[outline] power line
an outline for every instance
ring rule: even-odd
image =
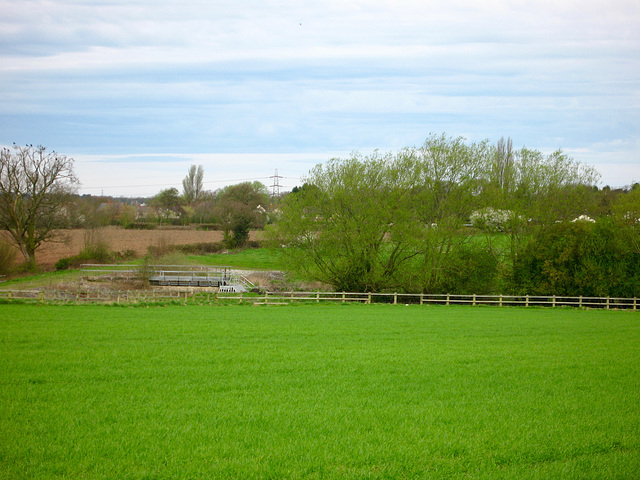
[[[156,187],[161,187],[169,185],[177,184],[180,182],[166,182],[159,184],[150,184],[128,185],[121,185],[99,186],[82,186],[81,189],[95,189],[118,188],[133,188]],[[266,180],[274,177],[253,177],[251,178],[229,179],[208,181],[202,182],[205,184],[219,183],[238,182],[247,181],[262,180]],[[285,178],[284,176],[279,178]]]

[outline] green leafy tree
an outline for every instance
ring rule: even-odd
[[[120,211],[118,218],[119,223],[124,227],[127,227],[137,220],[137,209],[135,205],[127,204],[122,207]]]
[[[640,183],[636,183],[630,188],[625,190],[619,195],[615,199],[611,207],[611,213],[622,222],[640,227]]]
[[[501,230],[502,234],[506,236],[506,242],[494,242],[496,232],[486,229],[488,243],[495,248],[494,253],[503,260],[507,270],[506,275],[510,275],[517,259],[523,249],[542,235],[558,221],[568,221],[592,210],[596,202],[595,191],[593,187],[599,178],[597,171],[591,167],[578,162],[559,150],[547,155],[539,151],[526,148],[514,151],[509,140],[505,143],[502,139],[492,151],[492,168],[486,182],[482,187],[479,202],[482,206],[509,213],[509,219]]]
[[[472,239],[461,231],[478,204],[478,196],[490,165],[492,151],[488,142],[468,143],[460,137],[456,138],[431,134],[421,147],[412,151],[410,157],[417,173],[412,196],[412,208],[414,209],[416,222],[421,228],[411,235],[417,240],[418,264],[405,273],[404,284],[408,290],[428,293],[442,290],[452,257],[465,248],[465,244]]]
[[[334,285],[337,289],[347,291],[379,291],[397,285],[396,276],[401,266],[415,255],[414,231],[416,227],[411,206],[412,187],[416,173],[408,151],[397,155],[375,153],[366,157],[355,154],[346,160],[334,159],[323,165],[317,165],[310,173],[303,188],[285,198],[280,206],[279,220],[269,234],[273,243],[286,246],[284,251],[291,266],[308,277]]]
[[[228,186],[219,193],[214,207],[215,215],[223,229],[224,240],[229,248],[243,247],[249,239],[250,228],[264,228],[266,217],[266,211],[264,207],[269,201],[266,188],[261,182],[245,182],[236,185]]]
[[[69,202],[78,182],[73,170],[73,159],[55,152],[48,153],[43,146],[34,147],[30,145],[24,147],[16,146],[11,149],[3,148],[0,152],[0,227],[7,231],[24,256],[29,268],[35,268],[35,252],[42,243],[55,237],[56,230],[64,226],[66,220],[65,207]]]
[[[177,189],[172,187],[161,191],[151,200],[150,205],[156,208],[158,218],[160,222],[165,221],[179,220],[184,217],[185,212],[181,205],[182,204],[182,200]]]
[[[451,293],[471,291],[488,292],[500,285],[498,274],[508,279],[520,251],[535,237],[557,221],[583,213],[592,199],[592,184],[598,176],[594,170],[574,161],[560,151],[547,155],[528,149],[514,151],[511,141],[501,140],[495,147],[486,141],[471,144],[463,139],[431,134],[421,147],[405,149],[395,154],[376,153],[364,157],[356,153],[346,159],[335,159],[312,169],[304,186],[291,194],[280,205],[279,221],[270,233],[273,244],[286,245],[285,254],[291,267],[307,277],[328,283],[341,290],[396,290]],[[484,222],[500,213],[499,228],[487,229],[487,243],[479,243],[465,226],[475,213],[479,212]],[[492,242],[497,233],[508,241]],[[505,270],[504,261],[512,266]]]
[[[611,218],[602,218],[595,222],[584,220],[554,224],[547,232],[525,248],[517,260],[514,277],[518,290],[523,293],[544,295],[640,297],[640,253],[633,247],[638,244],[639,231],[631,226],[623,224]]]

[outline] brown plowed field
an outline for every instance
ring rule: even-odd
[[[68,257],[76,255],[82,251],[87,241],[104,242],[113,252],[122,252],[126,250],[135,250],[139,256],[146,255],[148,246],[184,245],[200,243],[217,242],[222,240],[223,236],[222,231],[197,231],[193,227],[147,230],[127,230],[120,227],[109,226],[93,230],[77,229],[71,229],[58,232],[59,241],[44,243],[36,252],[36,260],[38,265],[45,269],[50,268],[61,258]],[[250,232],[250,239],[255,240],[260,232]],[[18,253],[18,261],[23,261],[22,255]]]

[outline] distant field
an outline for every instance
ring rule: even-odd
[[[138,255],[142,256],[148,253],[148,247],[152,246],[185,245],[198,243],[219,242],[224,238],[221,231],[197,231],[195,227],[169,228],[149,230],[128,230],[121,227],[109,226],[91,230],[79,229],[60,230],[56,241],[45,242],[36,252],[36,259],[39,266],[43,268],[52,268],[59,259],[76,255],[84,248],[87,238],[104,243],[111,250],[117,252],[128,250],[134,250]],[[253,231],[249,233],[251,239],[259,238],[261,232]],[[17,261],[22,261],[21,256]]]
[[[630,311],[357,305],[264,307],[251,306],[134,308],[103,306],[0,305],[0,478],[169,479],[239,478],[244,479],[476,478],[481,479],[640,479],[640,315]]]

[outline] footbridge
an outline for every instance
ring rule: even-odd
[[[151,285],[162,286],[207,287],[217,287],[224,292],[246,292],[256,287],[245,276],[229,267],[209,267],[203,266],[169,265],[138,266],[134,265],[88,265],[82,265],[85,272],[96,276],[105,275],[110,277],[131,278],[147,277]]]

